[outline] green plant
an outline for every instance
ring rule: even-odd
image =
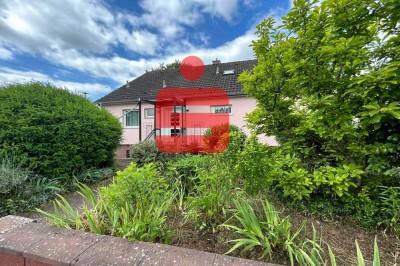
[[[251,135],[249,139],[246,141],[243,149],[240,153],[240,158],[236,165],[236,169],[238,176],[244,179],[245,183],[245,189],[247,193],[253,194],[257,193],[263,189],[267,188],[267,178],[269,171],[268,165],[270,157],[268,146],[261,144],[258,140],[256,135]]]
[[[75,178],[78,182],[88,184],[92,184],[107,178],[111,178],[114,175],[115,171],[111,168],[103,168],[99,169],[95,168],[89,168],[89,169],[82,171],[75,176]]]
[[[326,257],[322,242],[322,238],[317,236],[315,229],[313,225],[313,229],[312,239],[305,238],[303,234],[303,225],[293,233],[289,217],[281,218],[276,210],[268,201],[262,202],[262,208],[261,212],[256,212],[248,202],[244,200],[239,201],[235,201],[234,218],[239,225],[235,225],[231,220],[226,221],[222,226],[233,230],[243,238],[231,240],[235,245],[226,253],[228,254],[237,249],[242,248],[241,252],[246,252],[258,247],[261,249],[261,259],[267,255],[271,256],[272,252],[276,252],[283,251],[288,257],[291,265],[309,265],[313,266],[328,265],[336,266],[336,257],[331,249],[328,245],[328,257]],[[376,236],[374,243],[373,266],[380,266],[380,257]],[[360,249],[356,240],[356,254],[358,266],[366,266]]]
[[[295,201],[322,198],[346,204],[341,206],[356,215],[356,206],[350,206],[351,201],[342,197],[354,197],[367,186],[369,195],[365,195],[372,203],[370,210],[366,204],[361,218],[371,224],[367,219],[368,213],[373,213],[380,200],[375,194],[378,186],[399,187],[398,175],[400,164],[400,102],[399,78],[400,60],[397,23],[399,7],[396,1],[373,1],[298,0],[293,2],[293,7],[277,26],[273,18],[267,18],[257,26],[257,39],[251,43],[258,62],[252,71],[242,73],[239,78],[246,93],[257,101],[257,108],[247,116],[250,127],[256,132],[276,137],[280,144],[279,151],[270,160],[267,184],[269,188],[274,188]]]
[[[356,183],[361,177],[361,175],[365,173],[358,166],[352,164],[348,165],[344,165],[340,167],[323,166],[319,168],[314,170],[313,175],[313,181],[317,187],[320,186],[324,188],[325,186],[329,191],[333,191],[333,194],[340,197],[345,194],[349,194],[349,189],[352,187],[356,187]],[[331,192],[326,194],[332,194]]]
[[[110,195],[114,195],[113,190],[119,191],[118,185],[124,186],[121,190],[126,192],[125,187],[120,180],[115,182],[111,188],[101,190],[97,196],[88,186],[81,184],[76,184],[79,188],[79,193],[85,202],[81,213],[73,208],[67,200],[59,194],[54,203],[54,212],[52,213],[37,209],[37,211],[45,215],[56,226],[89,231],[100,234],[107,234],[122,237],[131,240],[136,240],[167,243],[170,241],[171,233],[165,222],[167,213],[174,199],[170,194],[168,198],[164,197],[162,201],[155,200],[155,196],[144,203],[131,201],[134,197],[127,198],[123,201],[120,197],[116,203],[110,201]],[[145,180],[141,179],[142,184],[141,189],[146,185]],[[136,200],[141,200],[142,198]]]
[[[374,245],[373,261],[372,265],[375,266],[379,266],[381,265],[380,261],[380,257],[379,250],[377,242],[377,238],[375,236]],[[356,246],[357,266],[365,266],[365,262],[357,241],[355,241]],[[336,266],[336,259],[334,254],[329,246],[328,245],[329,257],[329,261],[331,266]],[[317,264],[310,264],[313,265],[319,265]]]
[[[293,155],[289,154],[285,154],[282,150],[278,150],[277,152],[272,155],[268,166],[270,170],[267,179],[269,186],[276,186],[276,188],[281,190],[285,196],[298,200],[309,197],[315,188],[315,184],[313,181],[312,176],[306,169],[304,165],[299,158]]]
[[[5,195],[11,193],[20,186],[22,186],[25,182],[29,181],[29,177],[33,174],[30,171],[22,167],[21,164],[16,163],[14,157],[2,156],[0,158],[0,198]]]
[[[198,183],[198,176],[200,172],[205,171],[209,171],[212,167],[212,156],[204,155],[194,155],[192,156],[185,156],[180,159],[176,161],[172,161],[168,162],[165,168],[164,175],[168,180],[170,184],[172,184],[178,181],[180,186],[182,186],[184,190],[186,195],[190,194]]]
[[[149,163],[157,163],[160,167],[164,167],[167,162],[176,160],[183,157],[183,154],[173,153],[168,153],[160,151],[157,146],[155,141],[146,141],[138,144],[132,145],[130,151],[130,158],[140,167],[145,165]]]
[[[21,163],[17,163],[14,156],[8,156],[4,155],[0,155],[0,217],[4,215],[27,211],[53,197],[55,193],[61,191],[60,185],[57,181],[35,175],[33,175],[31,171],[21,166]]]
[[[79,172],[92,167],[100,168],[112,166],[114,157],[114,150],[119,146],[122,130],[120,122],[109,112],[98,107],[83,97],[71,93],[65,89],[58,88],[48,84],[43,84],[36,82],[5,85],[0,88],[0,150],[15,154],[18,162],[38,175],[45,176],[50,179],[57,178],[61,176],[68,177],[71,183],[72,172]]]
[[[244,143],[247,137],[245,133],[238,126],[231,124],[220,124],[222,125],[217,125],[210,128],[205,131],[204,134],[203,140],[206,146],[208,151],[213,153],[216,152],[235,153],[243,148]]]
[[[173,196],[169,188],[169,185],[164,177],[159,176],[156,168],[153,163],[148,164],[140,168],[137,167],[135,163],[132,163],[122,171],[118,171],[116,176],[111,184],[106,187],[101,188],[101,194],[103,198],[109,205],[117,207],[124,207],[127,202],[135,206],[139,206],[144,209],[148,206],[161,204],[165,201]]]
[[[241,191],[237,186],[235,181],[229,172],[229,168],[226,168],[214,159],[214,164],[210,170],[204,169],[199,170],[192,191],[188,195],[186,204],[188,210],[186,214],[186,220],[193,220],[200,228],[213,227],[220,224],[226,218],[228,211],[232,204],[234,199],[240,195]],[[211,157],[216,158],[213,155]]]
[[[239,201],[235,201],[235,213],[234,217],[240,225],[238,226],[226,222],[223,226],[234,230],[238,234],[244,237],[234,240],[230,240],[236,244],[226,253],[228,254],[239,248],[243,247],[241,252],[245,252],[256,247],[260,247],[262,251],[260,259],[267,255],[271,257],[273,251],[283,250],[287,255],[290,261],[291,265],[294,265],[295,261],[301,265],[305,265],[303,253],[307,254],[311,254],[311,259],[320,261],[321,244],[317,240],[315,230],[313,240],[302,241],[299,236],[304,227],[301,227],[292,234],[292,226],[290,222],[289,217],[281,218],[278,213],[269,201],[262,202],[262,209],[261,214],[257,214],[249,203],[244,200]]]
[[[395,234],[400,235],[400,187],[387,187],[381,186],[380,188],[381,190],[379,198],[381,203],[379,204],[381,213],[384,218],[378,223],[381,225],[385,225],[391,228]]]

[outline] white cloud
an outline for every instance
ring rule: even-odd
[[[68,49],[72,48],[94,52],[106,52],[114,37],[109,32],[108,25],[112,25],[114,18],[112,14],[103,6],[93,1],[87,1],[72,0],[68,1],[0,1],[0,30],[2,33],[0,37],[3,42],[10,42],[10,45],[14,45],[21,50],[34,53],[41,52],[52,47],[57,47],[61,49]]]
[[[185,39],[176,42],[174,46],[165,49],[165,55],[154,57],[151,59],[146,59],[131,60],[115,55],[111,57],[105,57],[86,55],[75,50],[59,50],[55,49],[45,55],[46,57],[60,65],[66,67],[76,69],[94,76],[109,78],[122,84],[127,81],[142,75],[145,71],[157,66],[161,62],[172,62],[176,59],[182,60],[189,55],[195,55],[201,58],[205,64],[210,64],[213,59],[217,58],[224,62],[240,60],[245,60],[253,58],[253,52],[250,46],[251,42],[258,38],[255,34],[255,26],[261,22],[261,20],[267,17],[273,17],[278,24],[282,22],[280,18],[287,11],[283,9],[275,9],[255,20],[253,26],[243,35],[216,48],[198,48]]]
[[[95,56],[88,56],[73,50],[66,51],[64,50],[53,51],[45,56],[65,67],[73,68],[97,77],[106,77],[121,83],[134,78],[143,74],[145,70],[149,70],[153,67],[157,66],[161,62],[172,62],[176,59],[183,60],[183,58],[189,55],[194,55],[199,56],[203,60],[205,64],[209,64],[213,59],[218,58],[225,62],[229,61],[242,60],[253,58],[253,53],[250,46],[251,41],[255,38],[254,34],[250,31],[243,36],[237,38],[217,48],[206,48],[198,49],[188,43],[183,43],[181,47],[186,47],[183,52],[178,50],[165,57],[159,57],[147,60],[142,59],[136,60],[130,60],[116,55],[110,58]]]
[[[161,36],[167,41],[171,41],[185,34],[185,30],[184,26],[194,27],[205,20],[205,15],[222,19],[230,23],[234,22],[239,10],[239,4],[238,0],[171,0],[167,1],[153,0],[141,0],[140,5],[144,12],[141,16],[127,15],[127,20],[134,26],[144,26],[149,27],[161,34]]]
[[[152,0],[141,0],[140,5],[143,10],[142,15],[136,15],[127,11],[122,12],[113,10],[101,0],[79,0],[57,1],[48,0],[38,1],[20,0],[18,1],[0,1],[0,41],[21,51],[36,54],[41,54],[52,49],[68,50],[73,49],[79,51],[100,54],[111,53],[114,47],[122,46],[131,51],[145,55],[154,55],[166,47],[173,46],[176,39],[184,35],[186,26],[194,27],[204,21],[204,15],[216,16],[232,23],[238,9],[238,0],[172,0],[168,1]]]
[[[118,13],[114,13],[100,1],[90,0],[80,1],[82,0],[52,1],[48,0],[46,1],[0,1],[0,41],[1,41],[22,51],[36,54],[40,54],[48,51],[52,49],[73,49],[81,51],[99,54],[110,52],[114,46],[121,45],[132,51],[143,54],[154,54],[158,43],[155,35],[145,30],[138,30],[132,29],[128,30],[125,26],[124,16]]]
[[[244,34],[216,48],[207,48],[209,36],[199,33],[193,36],[203,43],[200,47],[193,45],[185,31],[185,27],[193,27],[195,32],[197,23],[203,23],[206,15],[220,18],[232,24],[237,16],[240,2],[247,6],[254,4],[253,0],[223,0],[171,0],[167,1],[157,0],[141,0],[140,5],[144,12],[140,15],[112,10],[101,0],[35,1],[0,1],[0,55],[0,59],[12,59],[12,52],[26,52],[41,56],[53,64],[84,72],[92,76],[109,78],[122,84],[140,75],[163,62],[167,63],[191,55],[199,56],[207,64],[217,57],[224,62],[254,58],[250,44],[255,38],[255,26],[262,18],[254,19],[255,24]],[[15,71],[5,68],[0,68],[0,82],[16,82],[34,80],[49,82],[76,90],[97,93],[109,92],[110,88],[100,84],[67,82],[58,80],[34,71]],[[152,58],[132,60],[113,53],[116,46],[121,46],[140,55],[148,55]],[[266,15],[278,18],[284,14],[284,10],[278,9]],[[3,43],[7,49],[1,48]]]
[[[50,83],[57,86],[64,87],[71,91],[78,92],[86,92],[90,94],[98,94],[107,93],[111,91],[110,87],[101,84],[95,83],[83,83],[66,81],[58,80],[52,78],[44,74],[38,72],[32,71],[24,71],[16,70],[4,67],[0,67],[0,84],[2,85],[12,83],[23,83],[33,81],[37,81],[46,83]]]
[[[154,55],[158,47],[159,43],[157,39],[157,35],[145,30],[135,31],[130,32],[121,26],[117,26],[115,34],[118,41],[122,44],[128,49],[137,53],[147,55],[147,54]]]
[[[13,53],[7,49],[0,46],[0,59],[5,60],[9,60],[13,58]]]
[[[234,19],[237,14],[238,8],[238,1],[236,0],[198,0],[203,6],[203,11],[204,11],[214,16],[222,18],[228,22],[233,22]]]
[[[243,4],[247,7],[251,8],[255,8],[257,5],[256,1],[254,0],[243,0]]]

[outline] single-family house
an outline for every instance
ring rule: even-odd
[[[193,117],[197,113],[224,114],[229,116],[229,123],[241,127],[248,135],[250,131],[246,126],[245,115],[256,108],[256,101],[245,95],[242,89],[242,84],[237,81],[239,74],[246,70],[251,71],[256,64],[257,60],[250,60],[222,63],[217,59],[210,64],[204,66],[204,72],[201,78],[194,81],[185,79],[181,74],[179,69],[169,69],[149,71],[96,101],[99,106],[106,109],[121,121],[124,130],[121,145],[116,154],[118,158],[125,158],[129,156],[130,146],[155,137],[155,136],[202,135],[207,128],[207,121],[197,121],[192,119],[190,124],[184,124],[185,118],[189,116]],[[170,89],[192,89],[188,92],[205,91],[215,88],[221,88],[225,93],[227,100],[221,101],[208,95],[202,104],[192,104],[188,98],[175,97],[173,105],[169,105],[169,110],[157,112],[155,108],[158,93]],[[273,137],[260,136],[260,140],[271,145],[277,145]]]

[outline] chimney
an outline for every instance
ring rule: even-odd
[[[166,88],[166,82],[167,81],[163,80],[163,88]]]
[[[216,60],[212,61],[212,64],[215,65],[221,64],[221,61],[216,58]]]

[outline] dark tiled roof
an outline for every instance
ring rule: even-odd
[[[181,74],[179,69],[171,69],[150,71],[124,85],[96,101],[98,103],[107,103],[118,102],[137,101],[138,98],[145,99],[154,99],[157,94],[163,87],[163,83],[164,79],[167,88],[221,88],[225,89],[228,95],[233,95],[242,94],[242,84],[237,81],[238,75],[245,70],[251,71],[257,63],[257,60],[247,60],[245,61],[241,61],[207,65],[205,65],[205,71],[203,77],[196,81],[192,81],[184,79]],[[235,71],[234,75],[223,75],[224,70],[233,70]],[[217,67],[219,67],[219,74],[216,74]]]

